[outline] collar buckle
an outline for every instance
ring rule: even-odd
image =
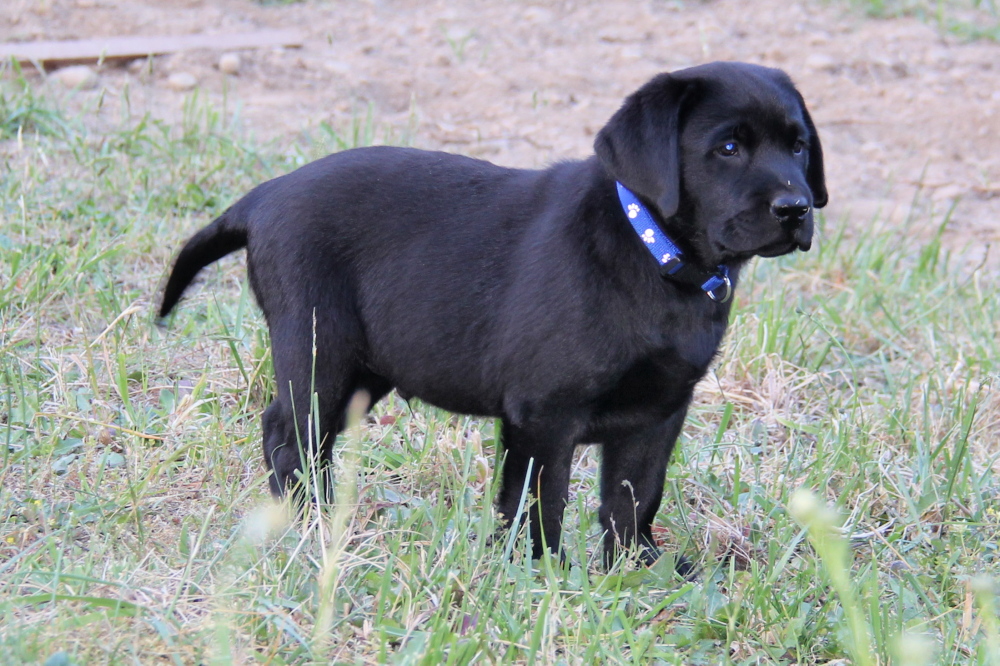
[[[680,270],[684,265],[680,257],[676,255],[665,254],[659,258],[660,264],[660,275],[666,278],[671,276]]]

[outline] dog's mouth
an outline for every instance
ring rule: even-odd
[[[783,241],[766,245],[756,250],[755,254],[761,257],[768,258],[776,257],[791,253],[798,249],[805,251],[809,249],[811,243],[807,242],[802,243],[795,241]]]
[[[770,258],[782,256],[798,250],[807,251],[811,248],[813,235],[811,224],[804,224],[796,228],[771,229],[764,232],[758,231],[754,228],[761,226],[754,220],[746,221],[738,216],[724,226],[712,244],[720,263],[728,263],[748,260],[755,256]]]
[[[793,252],[796,250],[807,251],[811,248],[812,240],[812,233],[793,233],[791,236],[784,239],[763,245],[756,250],[755,254],[762,257],[768,258],[780,256]]]
[[[767,258],[777,257],[791,253],[800,248],[799,244],[793,241],[780,241],[756,247],[744,248],[724,247],[720,247],[718,253],[719,263],[723,263],[727,264],[735,262],[742,262],[747,261],[756,256]]]

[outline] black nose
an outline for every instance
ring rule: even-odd
[[[781,221],[801,221],[810,212],[811,208],[806,197],[802,196],[793,196],[789,195],[780,197],[772,201],[771,208],[772,214]]]

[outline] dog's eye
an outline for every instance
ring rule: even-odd
[[[738,144],[734,141],[729,141],[717,148],[716,152],[722,156],[729,157],[737,155],[739,151]]]
[[[806,147],[805,142],[801,140],[797,140],[793,146],[793,154],[797,155],[801,155],[805,151]]]

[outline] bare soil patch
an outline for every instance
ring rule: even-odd
[[[986,41],[964,43],[914,19],[873,20],[839,4],[774,0],[689,2],[605,0],[601,2],[424,2],[413,0],[262,5],[244,0],[8,0],[0,6],[0,40],[63,39],[115,35],[217,33],[266,28],[299,28],[308,38],[303,48],[242,51],[237,75],[219,71],[220,52],[196,51],[155,59],[151,68],[112,66],[100,68],[97,88],[72,92],[68,104],[95,109],[102,94],[105,101],[95,121],[117,122],[122,105],[109,102],[128,89],[132,115],[148,111],[167,119],[179,117],[187,94],[171,84],[171,74],[192,74],[202,94],[241,111],[244,128],[263,139],[284,139],[325,122],[338,128],[371,108],[378,123],[402,130],[411,128],[415,146],[465,153],[510,166],[533,167],[589,155],[594,134],[629,93],[654,74],[713,60],[745,60],[788,70],[806,97],[826,147],[831,200],[828,227],[846,221],[855,229],[880,219],[893,227],[912,217],[908,232],[929,236],[955,205],[943,237],[947,246],[978,263],[990,243],[1000,239],[1000,45]],[[62,87],[51,77],[39,85]]]

